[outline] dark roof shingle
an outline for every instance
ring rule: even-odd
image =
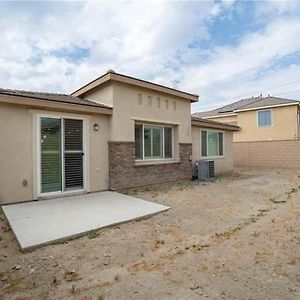
[[[4,89],[0,88],[0,94],[4,95],[17,96],[31,98],[35,99],[52,101],[66,103],[81,105],[98,107],[105,108],[111,108],[109,106],[85,99],[65,94],[51,93],[39,92],[35,92],[22,90],[18,90]]]
[[[220,122],[206,119],[200,118],[194,116],[193,115],[191,119],[192,121],[192,125],[193,124],[197,124],[198,123],[201,127],[201,125],[204,126],[210,127],[212,124],[214,128],[222,128],[230,130],[236,131],[240,130],[240,127],[235,124]],[[197,122],[195,123],[193,123],[193,122]]]
[[[273,106],[285,104],[299,103],[299,101],[295,100],[281,98],[269,96],[268,97],[262,98],[258,101],[242,106],[236,109],[237,110],[247,109],[263,107],[268,106]]]

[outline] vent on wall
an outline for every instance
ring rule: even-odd
[[[213,179],[215,175],[215,171],[214,162],[213,160],[201,160],[197,161],[198,176],[198,180],[206,180]]]

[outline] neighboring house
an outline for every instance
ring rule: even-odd
[[[260,97],[245,99],[233,103],[210,111],[196,113],[192,116],[203,118],[207,120],[213,120],[238,125],[241,130],[234,133],[235,164],[238,166],[269,167],[300,167],[300,106],[299,101],[270,96],[266,97]]]
[[[6,90],[0,88],[0,203],[11,203],[80,193],[100,191],[109,189],[114,190],[191,178],[191,159],[218,158],[221,163],[216,163],[216,172],[228,171],[232,168],[231,131],[239,129],[235,126],[226,126],[222,123],[191,119],[191,103],[198,101],[198,96],[110,71],[69,95]],[[202,128],[207,134],[207,152],[200,154],[200,137]],[[209,131],[220,132],[217,145],[216,136]],[[216,146],[221,151],[216,154]],[[194,155],[191,148],[195,148]]]

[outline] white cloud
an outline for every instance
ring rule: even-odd
[[[237,44],[215,47],[210,31],[210,25],[219,17],[231,19],[235,4],[233,0],[224,1],[182,2],[66,2],[59,4],[52,2],[38,2],[34,4],[18,2],[7,5],[1,4],[0,19],[0,87],[51,91],[58,92],[70,92],[110,69],[169,85],[175,80],[179,80],[179,88],[200,94],[202,101],[194,106],[194,110],[209,109],[236,99],[241,95],[250,96],[257,91],[268,93],[268,89],[277,94],[288,92],[285,88],[295,88],[291,85],[271,90],[274,84],[279,86],[300,75],[298,66],[293,67],[288,65],[269,69],[275,62],[300,50],[300,21],[295,11],[295,1],[284,3],[271,2],[255,3],[255,11],[246,13],[254,13],[261,24],[259,31],[240,36]],[[87,55],[79,59],[73,56],[77,48],[86,49]],[[198,46],[203,42],[209,46],[205,48]],[[296,96],[298,92],[287,95]],[[267,19],[268,24],[261,21]],[[66,52],[68,55],[57,54]]]
[[[188,5],[177,2],[84,2],[74,8],[71,3],[58,12],[57,8],[51,4],[47,11],[46,3],[33,11],[22,6],[19,10],[14,7],[8,7],[4,15],[12,15],[10,19],[0,18],[1,31],[0,36],[1,41],[0,64],[2,75],[0,73],[0,85],[5,87],[35,89],[48,89],[69,92],[111,68],[137,76],[148,77],[156,77],[173,68],[188,50],[188,45],[195,40],[200,41],[209,37],[204,22],[216,15],[215,4],[211,2],[195,2]],[[79,61],[71,61],[64,57],[56,57],[53,51],[60,50],[72,51],[75,47],[89,49],[89,56]],[[168,61],[169,66],[164,65]]]
[[[268,26],[266,30],[260,34],[256,33],[252,33],[242,38],[238,46],[232,47],[221,47],[216,49],[211,59],[205,64],[196,65],[189,69],[189,74],[194,78],[199,78],[197,82],[191,81],[185,85],[190,85],[190,88],[195,88],[195,86],[206,86],[214,82],[227,79],[239,74],[246,72],[250,72],[260,67],[264,67],[275,59],[282,57],[300,50],[300,43],[298,39],[300,28],[300,20],[296,19],[297,20],[284,20],[276,21]]]
[[[197,104],[193,104],[192,109],[193,112],[210,110],[241,99],[249,97],[262,95],[265,96],[269,95],[292,99],[296,99],[300,100],[300,66],[288,66],[277,72],[275,71],[260,77],[249,80],[233,81],[220,88],[216,89],[212,88],[207,90],[203,97],[206,101],[201,101]]]
[[[256,7],[255,14],[256,12],[257,17],[264,17],[273,18],[277,16],[281,16],[285,14],[295,13],[300,8],[299,1],[297,0],[275,0],[271,1],[258,1],[255,3]]]
[[[299,38],[300,28],[300,19],[279,19],[269,24],[264,32],[260,33],[251,33],[241,39],[239,44],[235,47],[221,47],[217,49],[210,61],[205,64],[198,64],[186,70],[187,78],[182,84],[188,89],[197,90],[203,97],[203,102],[193,106],[195,110],[209,109],[216,106],[215,102],[231,102],[235,100],[239,100],[239,95],[252,96],[252,93],[257,90],[256,85],[265,90],[260,84],[264,83],[264,78],[271,75],[263,75],[263,72],[283,57],[296,53],[300,51],[300,42]],[[282,75],[280,83],[290,82],[290,78]],[[275,70],[281,75],[288,66],[288,65],[281,70]],[[248,82],[251,81],[253,86],[249,89]],[[276,73],[271,76],[277,76]]]

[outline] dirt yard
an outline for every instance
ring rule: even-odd
[[[126,193],[151,201],[169,205],[172,209],[153,217],[90,233],[86,236],[65,243],[47,246],[27,253],[20,253],[17,243],[2,214],[0,223],[1,227],[0,246],[0,298],[9,299],[186,299],[300,299],[300,171],[239,171],[210,183],[184,182],[126,191]]]

